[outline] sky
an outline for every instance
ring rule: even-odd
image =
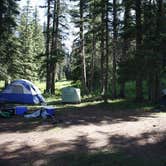
[[[39,17],[41,26],[42,24],[43,26],[44,20],[46,23],[46,9],[40,8],[38,7],[44,5],[45,5],[46,0],[30,0],[30,6],[34,7],[33,8],[37,7],[38,9]],[[72,44],[74,39],[73,32],[75,31],[73,26],[70,22],[69,20],[69,27],[68,34],[69,34],[67,39],[63,41],[65,45],[65,46],[68,50],[70,53],[72,49]],[[19,4],[22,9],[25,5],[26,7],[27,1],[28,0],[21,0],[19,3]]]
[[[36,6],[38,6],[45,3],[45,1],[43,0],[30,0],[31,5],[35,7]],[[22,6],[26,5],[27,1],[28,0],[21,0],[20,3],[21,7]]]
[[[37,7],[38,9],[40,21],[40,24],[43,25],[43,23],[46,19],[45,13],[45,9],[39,8],[39,6],[45,5],[45,0],[30,0],[30,6],[34,7],[33,8]],[[20,3],[19,4],[22,9],[25,5],[26,7],[27,1],[28,0],[22,0],[18,2]]]

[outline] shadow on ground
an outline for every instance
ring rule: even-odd
[[[88,140],[90,139],[86,135],[78,137],[74,140],[67,144],[63,143],[58,144],[53,140],[46,140],[47,145],[40,149],[38,149],[35,147],[28,146],[28,144],[24,144],[19,147],[12,150],[11,149],[13,142],[6,142],[6,144],[0,145],[0,149],[4,149],[0,153],[0,165],[13,165],[32,165],[37,166],[41,165],[62,166],[94,166],[111,166],[109,165],[118,166],[162,166],[166,166],[166,157],[165,159],[166,151],[166,134],[163,132],[160,133],[152,132],[150,133],[144,133],[137,137],[129,137],[122,135],[113,135],[109,137],[108,144],[100,149],[92,148],[93,140]],[[154,138],[151,140],[149,139]]]
[[[22,117],[16,116],[13,117],[9,119],[0,119],[1,120],[1,124],[0,133],[9,132],[18,132],[20,133],[25,132],[36,131],[40,132],[49,130],[56,127],[65,128],[75,125],[87,125],[91,124],[100,125],[104,123],[110,124],[119,123],[125,121],[137,121],[142,117],[150,117],[155,118],[155,116],[153,116],[153,112],[149,110],[148,111],[143,109],[144,105],[148,106],[145,103],[141,104],[133,103],[123,100],[125,101],[120,101],[106,104],[99,102],[95,103],[91,103],[91,102],[81,105],[66,105],[62,107],[56,109],[55,119],[53,122],[51,119],[47,120],[43,120],[39,118],[35,119],[26,119]]]

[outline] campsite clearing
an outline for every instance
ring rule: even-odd
[[[148,110],[140,109],[129,109],[123,110],[115,108],[115,103],[111,103],[104,105],[98,102],[90,106],[88,102],[81,105],[67,105],[64,107],[60,104],[56,114],[57,123],[53,125],[50,121],[46,121],[39,119],[29,120],[19,117],[14,117],[10,119],[1,119],[0,138],[0,165],[26,165],[32,165],[36,166],[45,165],[68,166],[81,166],[88,165],[106,166],[111,164],[115,166],[126,165],[147,165],[162,166],[166,165],[166,145],[165,141],[166,137],[166,113],[156,113]]]

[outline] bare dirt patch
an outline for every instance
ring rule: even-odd
[[[26,120],[20,117],[14,117],[10,119],[0,119],[1,123],[0,134],[0,165],[47,165],[49,160],[55,160],[59,155],[73,152],[74,153],[82,152],[91,153],[98,151],[114,151],[121,150],[131,156],[139,156],[143,158],[156,158],[166,156],[166,113],[155,113],[138,110],[122,111],[121,110],[115,111],[111,111],[111,108],[99,108],[94,106],[92,107],[63,109],[57,112],[56,117],[58,123],[52,125],[51,121],[45,121],[36,119],[34,120]],[[64,163],[61,165],[69,165]]]

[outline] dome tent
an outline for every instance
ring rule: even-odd
[[[81,101],[80,89],[71,87],[65,87],[67,88],[63,88],[62,91],[62,102],[65,103],[80,103]]]
[[[41,94],[40,90],[32,83],[30,81],[22,79],[18,80],[16,80],[12,82],[6,88],[0,92],[0,102],[3,103],[13,103],[32,104],[36,104],[45,103],[45,100]]]

